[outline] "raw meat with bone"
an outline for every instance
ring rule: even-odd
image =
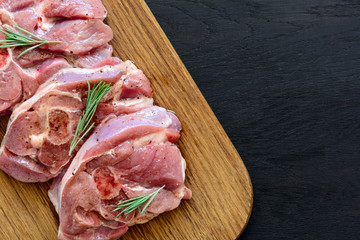
[[[61,69],[73,67],[64,59],[62,58],[54,58],[46,60],[40,64],[33,68],[29,68],[25,69],[20,66],[13,56],[13,52],[9,49],[0,49],[0,115],[5,115],[10,108],[21,101],[29,98],[35,93],[39,86]]]
[[[186,164],[178,148],[173,143],[177,141],[180,136],[181,124],[175,115],[159,107],[151,107],[136,113],[118,117],[108,118],[101,124],[89,138],[78,152],[64,176],[54,180],[49,195],[57,210],[60,218],[59,239],[117,239],[127,231],[128,227],[135,224],[144,223],[162,213],[177,208],[182,199],[191,199],[191,191],[184,186],[185,170]],[[165,185],[165,186],[156,196],[142,216],[140,208],[129,214],[127,218],[123,214],[117,217],[119,212],[114,212],[118,202],[124,200],[145,195],[155,191]]]
[[[68,68],[62,70],[41,86],[35,95],[17,107],[11,115],[6,134],[4,137],[0,151],[0,168],[13,177],[24,182],[41,182],[46,181],[58,175],[72,157],[68,155],[70,145],[80,116],[86,104],[87,80],[91,83],[102,81],[114,85],[110,91],[99,105],[95,120],[97,124],[110,113],[118,115],[136,112],[153,104],[151,87],[148,80],[143,73],[134,66],[129,60],[113,66],[107,66],[96,69],[82,69]],[[101,112],[106,110],[106,114]]]
[[[107,43],[112,39],[113,35],[112,30],[102,22],[106,15],[106,11],[100,0],[81,1],[69,0],[64,1],[42,0],[33,1],[25,0],[0,0],[0,24],[12,29],[16,26],[21,27],[44,39],[51,41],[61,41],[61,43],[55,43],[43,45],[40,49],[35,49],[29,52],[18,59],[17,56],[29,47],[21,47],[11,48],[7,50],[7,57],[13,58],[6,67],[1,69],[2,75],[2,82],[7,85],[0,93],[0,115],[8,114],[16,104],[25,100],[32,96],[40,85],[37,83],[42,83],[47,80],[44,76],[40,76],[41,80],[37,80],[39,75],[37,71],[46,60],[56,58],[62,58],[69,63],[68,67],[97,67],[119,63],[118,59],[111,58],[112,49]],[[46,77],[48,78],[50,72],[55,73],[57,69],[54,67],[53,71],[48,71]],[[0,32],[0,41],[5,38],[4,34]],[[8,88],[12,88],[10,96],[7,92]],[[5,65],[3,60],[1,65]]]

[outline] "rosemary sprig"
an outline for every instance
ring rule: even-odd
[[[61,43],[61,41],[48,41],[37,36],[18,26],[15,26],[15,28],[31,36],[31,37],[25,35],[21,33],[7,28],[2,25],[0,26],[4,29],[2,31],[0,28],[0,32],[4,33],[6,37],[5,36],[5,40],[0,40],[0,48],[5,48],[23,46],[28,46],[35,45],[25,50],[20,54],[16,57],[19,58],[26,53],[32,50],[45,44],[52,43]]]
[[[96,111],[98,105],[104,96],[109,92],[110,88],[110,84],[106,84],[100,80],[99,84],[94,83],[94,85],[92,91],[90,85],[89,81],[87,81],[88,87],[88,92],[86,108],[83,112],[83,113],[79,120],[75,133],[74,137],[70,146],[69,155],[70,156],[72,152],[89,131],[93,128],[95,123],[90,124],[91,121]]]
[[[165,187],[165,185],[164,185],[156,191],[150,194],[134,198],[129,199],[118,203],[118,204],[117,208],[113,210],[114,212],[123,209],[121,208],[125,208],[116,216],[118,217],[123,213],[124,213],[126,217],[125,219],[127,219],[128,215],[135,210],[145,203],[147,202],[147,204],[146,204],[141,212],[141,216],[145,211],[146,209],[153,200],[155,197],[159,192],[159,191]]]

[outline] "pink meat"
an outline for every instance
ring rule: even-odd
[[[17,59],[13,57],[14,52],[9,49],[4,51],[4,49],[0,51],[0,113],[6,113],[12,109],[12,107],[20,102],[29,98],[34,95],[40,85],[60,70],[64,68],[70,68],[71,66],[65,59],[57,58],[50,59],[37,66],[37,68],[33,70],[30,68],[24,68],[20,66],[18,61],[14,61]]]
[[[13,15],[16,25],[30,32],[33,32],[38,22],[38,16],[34,9],[32,8],[28,8],[14,13]]]
[[[28,182],[46,181],[59,174],[71,158],[68,154],[71,141],[72,141],[79,118],[86,104],[87,87],[87,79],[92,85],[100,80],[113,85],[112,89],[103,99],[104,103],[116,106],[122,106],[125,112],[131,112],[139,109],[136,105],[139,100],[136,98],[146,99],[147,105],[142,105],[142,107],[152,106],[152,88],[144,89],[149,86],[148,78],[142,78],[143,86],[138,89],[138,94],[134,99],[122,98],[121,93],[125,85],[123,80],[128,76],[140,71],[129,61],[113,66],[107,66],[96,69],[65,68],[59,71],[41,86],[35,95],[18,106],[11,115],[7,130],[0,151],[0,168],[18,180]],[[107,116],[99,112],[93,120],[97,123]],[[49,63],[63,68],[63,60],[59,59]],[[42,73],[51,75],[51,68],[47,70],[47,66],[43,66]],[[37,170],[35,175],[31,166],[35,166]],[[124,112],[116,112],[116,114],[124,114]],[[42,171],[37,169],[47,169]]]
[[[0,75],[0,99],[6,101],[10,101],[16,99],[20,97],[22,92],[20,91],[22,90],[21,85],[21,79],[19,69],[14,63],[10,61],[2,70],[3,70],[3,74]]]
[[[106,16],[106,10],[101,1],[102,0],[76,0],[78,1],[70,0],[43,0],[42,8],[41,10],[44,15],[45,16],[50,18],[53,17],[75,18],[88,19],[104,19]]]
[[[55,41],[61,41],[61,43],[46,44],[27,53],[19,58],[17,57],[29,47],[17,47],[9,49],[5,59],[4,53],[0,53],[0,71],[2,74],[0,77],[0,115],[4,115],[10,113],[15,105],[31,97],[36,91],[40,84],[44,83],[51,75],[66,67],[97,68],[121,63],[120,59],[111,57],[112,49],[108,42],[112,39],[113,34],[110,28],[102,22],[106,15],[106,11],[100,0],[81,0],[77,1],[71,0],[0,0],[0,24],[17,31],[14,26],[18,26],[44,39]],[[58,58],[66,60],[69,64],[59,63]],[[0,41],[5,38],[4,34],[0,33]],[[4,61],[8,57],[9,61]]]
[[[36,58],[30,59],[23,59],[23,61],[19,61],[13,55],[19,54],[10,50],[0,50],[0,72],[3,74],[0,74],[0,114],[5,114],[11,111],[16,104],[29,98],[34,95],[40,85],[59,71],[64,68],[69,68],[73,67],[63,58],[52,58],[45,61],[41,64],[35,67],[27,68],[22,67],[21,64],[25,65],[30,63],[36,61]]]
[[[60,58],[66,59],[67,62],[74,67],[83,68],[97,68],[102,67],[108,65],[116,65],[122,62],[120,59],[112,56],[112,47],[108,44],[103,45],[90,51],[90,53],[86,55],[79,55],[81,56],[71,55],[71,56],[60,53],[47,50],[39,49],[35,49],[27,53],[20,58],[15,58],[27,48],[23,47],[18,47],[13,50],[13,57],[15,62],[19,64],[23,68],[31,68],[38,64],[41,64],[45,61],[49,59]]]
[[[21,67],[25,69],[30,68],[37,64],[41,64],[41,62],[48,60],[46,59],[54,58],[61,55],[56,53],[45,50],[38,49],[38,48],[31,51],[25,54],[20,58],[16,57],[28,48],[24,47],[18,47],[13,50],[13,55],[14,61],[16,61]]]
[[[14,13],[12,13],[4,9],[0,9],[0,23],[3,25],[8,25],[14,27],[14,26],[18,26],[25,29],[26,30],[32,32],[36,26],[38,22],[38,17],[34,9],[32,8],[27,8]]]
[[[135,99],[125,104],[116,104],[116,102],[109,103],[107,102],[100,103],[97,110],[98,122],[103,119],[107,116],[112,113],[116,115],[127,114],[138,111],[145,108],[149,105],[149,97],[151,97],[153,91],[151,88],[149,81],[143,81],[147,78],[141,70],[136,70],[129,74],[125,77],[121,86],[121,92],[120,96],[124,99]],[[112,91],[118,91],[117,87],[115,86]],[[139,92],[144,96],[146,97],[140,97]]]
[[[38,87],[38,84],[35,78],[34,74],[29,73],[23,70],[18,64],[13,61],[12,56],[12,51],[0,50],[0,87],[0,112],[4,112],[20,101],[24,97],[28,97],[33,95]]]
[[[95,68],[120,64],[122,62],[119,58],[107,57],[108,53],[101,55],[101,52],[109,52],[108,48],[101,46],[102,50],[95,50],[90,54],[80,58],[75,56],[71,57],[60,54],[56,54],[50,51],[36,49],[24,55],[20,59],[16,58],[25,48],[18,48],[6,51],[7,50],[0,50],[0,70],[2,73],[0,76],[0,115],[4,115],[11,111],[14,105],[31,97],[37,90],[39,86],[63,68],[71,68],[74,66],[74,62],[81,62],[85,63],[80,67]],[[146,92],[150,90],[150,86],[148,83]],[[146,85],[149,81],[144,81]]]
[[[178,139],[181,125],[175,115],[159,107],[152,107],[133,114],[108,119],[98,126],[95,132],[86,142],[79,151],[65,174],[54,181],[49,193],[50,198],[58,211],[60,219],[59,239],[117,239],[125,233],[130,225],[147,222],[161,213],[175,209],[180,204],[181,200],[191,198],[191,191],[184,186],[185,170],[186,164],[178,148],[172,142]],[[118,202],[151,193],[165,185],[148,207],[143,215],[141,215],[141,208],[136,210],[126,218],[123,214],[117,217],[119,212],[113,212]]]
[[[35,1],[36,0],[0,0],[0,8],[2,8],[11,11],[16,11],[33,5]]]
[[[61,43],[53,43],[44,45],[40,48],[56,52],[59,52],[72,55],[72,54],[77,55],[88,54],[92,50],[105,44],[112,40],[113,36],[112,30],[100,20],[68,20],[64,21],[61,21],[57,23],[47,31],[39,30],[35,32],[36,35],[44,39],[51,41],[61,41]]]
[[[89,54],[82,56],[79,58],[74,62],[74,66],[82,68],[94,68],[103,66],[108,65],[114,65],[118,64],[120,59],[111,57],[113,52],[113,50],[112,46],[108,44],[104,44],[104,45],[92,50]]]
[[[62,69],[67,68],[72,68],[72,66],[63,58],[53,58],[45,61],[37,67],[37,80],[39,84],[40,85],[44,83],[45,83],[46,80],[50,78]]]

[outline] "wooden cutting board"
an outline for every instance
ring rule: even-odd
[[[108,12],[107,22],[114,31],[114,39],[111,43],[114,48],[115,55],[123,59],[131,59],[149,78],[155,91],[155,100],[156,104],[175,111],[183,123],[182,137],[178,143],[184,157],[187,161],[186,184],[193,192],[193,198],[182,203],[176,210],[165,213],[146,224],[131,227],[122,239],[128,240],[132,239],[163,240],[173,239],[180,240],[192,239],[197,240],[208,240],[212,239],[233,240],[242,232],[248,222],[252,207],[253,199],[252,185],[247,171],[239,155],[196,85],[149,9],[143,0],[103,0]],[[47,196],[49,183],[35,184],[27,184],[16,181],[0,171],[0,239],[4,240],[23,239],[57,239],[58,217]],[[2,117],[0,123],[1,139],[5,132],[8,117]]]

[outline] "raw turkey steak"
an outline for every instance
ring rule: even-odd
[[[80,149],[64,175],[55,179],[50,190],[49,195],[59,214],[60,220],[59,239],[117,239],[127,231],[129,226],[146,222],[166,211],[170,211],[178,206],[182,199],[191,199],[191,191],[184,186],[186,163],[175,143],[180,136],[181,124],[174,114],[159,107],[151,107],[135,113],[119,117],[110,117],[103,121]],[[114,211],[118,202],[152,193],[164,186],[147,208],[145,212],[141,214],[142,207],[137,209],[126,217],[123,213],[118,217],[119,212]]]
[[[0,168],[13,177],[24,182],[41,182],[46,181],[58,175],[63,169],[73,156],[69,156],[68,152],[80,117],[85,107],[88,87],[87,81],[92,85],[96,82],[102,81],[111,84],[112,88],[99,105],[93,121],[97,124],[111,114],[120,115],[135,112],[153,105],[152,95],[153,91],[146,76],[128,60],[119,64],[93,69],[66,68],[61,70],[39,88],[35,95],[17,107],[11,115],[6,134],[4,137],[0,151]]]

